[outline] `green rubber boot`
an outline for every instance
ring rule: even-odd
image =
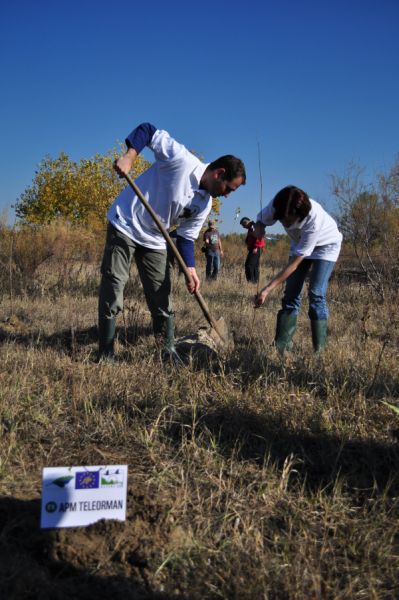
[[[291,349],[292,345],[292,339],[296,329],[297,319],[297,315],[291,312],[279,311],[277,318],[276,334],[275,339],[275,344],[280,354],[283,355],[285,350]]]
[[[170,360],[173,362],[180,363],[182,362],[177,352],[175,345],[174,331],[175,327],[174,318],[174,314],[167,315],[164,315],[153,318],[153,329],[156,343],[161,352],[161,357],[164,362]]]
[[[327,320],[311,320],[311,326],[313,347],[316,354],[320,353],[324,348],[326,344],[327,334]]]
[[[98,362],[104,360],[108,360],[112,361],[115,360],[114,347],[114,343],[116,327],[116,319],[114,318],[109,319],[101,317],[98,324],[99,339]]]

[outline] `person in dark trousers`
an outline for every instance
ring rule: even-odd
[[[326,345],[328,318],[329,314],[326,297],[330,277],[340,252],[342,237],[334,220],[319,203],[312,199],[301,189],[291,185],[280,190],[269,204],[258,214],[255,232],[259,235],[264,235],[266,225],[273,225],[278,221],[282,224],[291,240],[290,252],[288,264],[259,292],[255,301],[255,307],[261,306],[275,288],[284,283],[285,287],[282,303],[282,307],[277,316],[277,321],[275,341],[277,348],[281,354],[290,347],[296,328],[297,319],[301,304],[301,295],[303,286],[308,273],[310,277],[308,292],[309,300],[309,315],[314,350],[318,354]]]
[[[208,224],[208,229],[204,232],[203,239],[205,251],[206,263],[206,279],[209,281],[216,281],[220,268],[221,262],[221,258],[223,258],[223,251],[219,231],[217,230],[215,221],[209,219]]]
[[[148,145],[155,157],[155,163],[137,178],[136,183],[167,229],[177,226],[176,243],[191,276],[186,282],[190,294],[200,289],[200,281],[195,268],[194,244],[211,209],[213,197],[227,196],[246,182],[245,166],[241,160],[231,155],[225,155],[209,164],[203,163],[180,143],[173,139],[167,131],[159,129],[150,123],[142,123],[126,137],[127,152],[115,161],[114,168],[120,176],[128,175],[138,154]],[[124,289],[129,277],[131,261],[135,260],[149,310],[151,314],[154,334],[163,355],[174,357],[176,353],[174,342],[174,314],[170,295],[171,289],[169,264],[167,258],[166,242],[150,215],[140,201],[129,184],[118,196],[108,211],[108,229],[101,269],[102,275],[99,294],[99,360],[114,357],[114,341],[117,315],[122,310]]]
[[[260,260],[265,244],[263,237],[259,238],[256,236],[255,229],[255,223],[247,217],[243,217],[240,221],[241,226],[247,230],[247,235],[245,241],[248,251],[245,263],[245,273],[247,281],[253,283],[257,284],[259,280],[259,272]]]

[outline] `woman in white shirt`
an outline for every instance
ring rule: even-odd
[[[314,350],[318,352],[325,346],[327,334],[328,310],[326,298],[328,282],[340,252],[342,237],[334,220],[317,202],[313,200],[302,190],[294,186],[287,186],[278,192],[272,201],[257,216],[256,232],[259,237],[264,235],[266,225],[269,226],[280,221],[291,240],[289,262],[257,295],[255,306],[259,307],[264,303],[271,291],[286,281],[281,310],[278,312],[275,342],[280,353],[290,348],[301,303],[301,294],[306,276],[310,274],[309,291],[309,316],[311,323],[312,338]]]

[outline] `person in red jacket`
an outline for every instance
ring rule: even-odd
[[[265,243],[263,238],[256,237],[255,232],[255,223],[247,217],[243,217],[240,221],[241,226],[248,231],[245,242],[247,247],[248,252],[245,264],[245,273],[247,281],[253,283],[258,283],[259,279],[259,269],[260,259]]]

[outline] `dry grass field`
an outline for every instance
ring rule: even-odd
[[[331,315],[328,348],[320,358],[313,357],[305,299],[293,350],[283,361],[272,346],[280,293],[275,293],[265,308],[254,311],[251,300],[256,290],[244,281],[242,261],[227,262],[217,283],[203,283],[203,293],[215,317],[224,316],[234,334],[235,348],[231,354],[209,365],[192,363],[180,368],[160,364],[152,340],[149,316],[135,270],[126,293],[126,308],[119,321],[117,350],[121,360],[115,364],[95,364],[98,266],[78,268],[61,277],[45,262],[34,287],[26,293],[3,293],[0,306],[0,590],[4,599],[168,599],[201,600],[394,599],[399,597],[399,418],[382,400],[397,404],[399,387],[398,331],[391,303],[378,304],[364,283],[336,276],[331,283],[329,297]],[[39,530],[42,467],[48,465],[129,464],[127,522],[103,521],[86,528]],[[176,274],[174,294],[178,337],[194,332],[204,323],[198,307]],[[262,279],[276,267],[268,265],[265,254]]]

